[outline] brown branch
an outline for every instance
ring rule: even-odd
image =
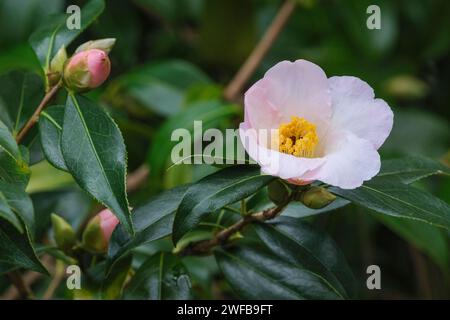
[[[19,271],[13,271],[9,273],[8,272],[7,276],[16,289],[18,293],[18,297],[21,299],[30,299],[34,298],[33,292],[31,291],[30,286],[26,283],[22,277],[22,276]]]
[[[286,0],[280,9],[272,22],[259,42],[245,62],[225,89],[224,94],[225,100],[234,101],[242,90],[246,83],[256,70],[264,57],[272,46],[285,25],[294,11],[296,6],[295,2],[291,0]]]
[[[245,216],[240,220],[234,224],[216,234],[212,239],[200,241],[192,244],[188,246],[178,254],[182,256],[191,255],[201,255],[208,254],[214,247],[224,245],[233,234],[240,231],[245,227],[251,223],[256,222],[263,222],[275,218],[286,206],[290,202],[293,197],[294,192],[285,203],[279,206],[272,208],[256,213]]]
[[[24,126],[17,135],[16,138],[16,143],[20,143],[29,131],[35,125],[39,118],[39,116],[42,111],[57,92],[61,86],[61,84],[57,84],[48,91],[45,95],[37,108],[33,114]]]
[[[51,300],[56,290],[64,279],[65,275],[65,266],[63,262],[57,260],[56,262],[55,269],[55,273],[53,278],[47,289],[43,295],[42,298],[44,300]]]
[[[127,176],[127,192],[129,193],[134,191],[140,187],[147,179],[149,175],[149,169],[147,165],[146,164],[142,164],[141,166]]]

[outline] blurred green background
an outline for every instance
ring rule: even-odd
[[[234,104],[224,101],[222,92],[258,42],[283,2],[271,0],[107,0],[104,13],[67,51],[72,52],[77,46],[87,40],[110,37],[117,38],[117,44],[111,53],[112,75],[106,84],[88,95],[100,102],[113,116],[122,130],[127,146],[130,172],[147,162],[151,168],[149,183],[131,196],[131,204],[136,204],[161,190],[198,179],[215,169],[208,166],[177,166],[167,171],[171,145],[169,141],[172,128],[187,126],[195,119],[208,119],[209,127],[236,128],[242,117],[241,100]],[[328,75],[354,75],[368,82],[374,89],[377,97],[385,99],[393,109],[395,116],[393,132],[381,150],[382,158],[388,158],[412,154],[425,155],[450,164],[449,142],[450,74],[450,2],[445,0],[361,1],[301,1],[285,27],[249,82],[248,86],[261,77],[268,68],[282,60],[307,59],[321,66]],[[350,206],[316,218],[314,223],[327,230],[340,245],[357,276],[362,298],[450,298],[450,257],[448,232],[417,222],[378,216]],[[27,42],[32,31],[51,14],[64,12],[69,4],[83,5],[84,1],[42,0],[0,0],[0,76],[17,69],[39,72],[39,64]],[[98,207],[76,187],[70,177],[50,167],[43,159],[37,143],[33,148],[32,158],[35,163],[29,189],[32,194],[37,214],[55,210],[77,226]],[[225,298],[234,296],[218,274],[213,258],[190,258],[186,264],[195,277],[194,285],[197,298]],[[419,183],[418,187],[424,188],[448,202],[450,198],[450,178],[435,177]],[[382,290],[368,291],[365,286],[366,266],[376,264],[382,268]],[[366,8],[373,3],[381,8],[381,30],[368,30],[366,26]],[[161,241],[137,250],[144,256],[151,254],[157,246],[166,246],[167,242]],[[42,236],[46,233],[49,221],[42,221]],[[216,114],[210,112],[216,109],[222,110]]]

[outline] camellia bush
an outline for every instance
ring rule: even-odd
[[[449,297],[449,238],[450,220],[448,162],[426,152],[384,152],[385,148],[399,150],[406,144],[429,145],[437,142],[422,129],[424,119],[396,108],[387,90],[373,91],[370,81],[377,82],[366,63],[341,74],[307,53],[278,54],[261,65],[257,54],[248,58],[261,70],[247,82],[222,89],[220,73],[234,64],[231,53],[224,52],[218,68],[213,42],[200,44],[198,64],[217,72],[208,74],[188,62],[185,55],[198,19],[191,1],[184,2],[186,16],[178,18],[152,1],[118,2],[105,9],[105,0],[84,1],[78,17],[59,2],[53,15],[45,14],[20,43],[0,49],[0,296],[4,299],[230,299],[343,299],[367,297]],[[219,32],[209,36],[220,21],[221,5],[233,11],[236,0],[202,4],[212,16],[202,18],[208,29],[200,32],[202,39],[221,37]],[[154,12],[164,27],[149,36],[150,48],[139,49],[140,19],[147,12]],[[297,7],[314,13],[314,2],[286,1],[273,23],[288,18]],[[389,82],[392,89],[405,90],[421,83],[398,77]],[[260,47],[245,49],[246,40],[235,39],[244,56]],[[140,66],[138,51],[156,55]],[[79,19],[79,28],[69,28],[69,19]],[[28,9],[45,12],[34,0]],[[251,37],[252,31],[243,27],[241,36]],[[256,10],[244,4],[243,13]],[[413,131],[422,131],[421,142]],[[410,124],[413,129],[402,129],[401,125]],[[442,131],[448,136],[448,123]],[[176,8],[177,1],[167,1]]]

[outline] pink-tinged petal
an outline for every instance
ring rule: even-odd
[[[370,180],[380,171],[380,156],[370,141],[362,139],[350,132],[346,131],[332,131],[328,136],[328,141],[326,141],[325,156],[324,158],[325,162],[322,166],[303,175],[303,180],[319,180],[325,183],[345,189],[353,189],[362,185],[364,181]]]
[[[371,142],[376,150],[379,148],[390,134],[393,124],[393,112],[384,100],[380,99],[375,99],[374,91],[367,83],[355,77],[348,76],[330,77],[329,82],[331,90],[333,113],[331,121],[333,128],[350,131],[360,138],[365,139]]]
[[[277,176],[283,179],[297,179],[306,173],[317,168],[326,161],[322,158],[300,158],[273,150],[265,147],[265,143],[257,140],[266,135],[266,133],[260,135],[260,131],[251,128],[249,123],[244,122],[240,124],[239,133],[241,141],[249,156],[261,166],[261,170],[266,174]]]
[[[244,100],[245,106],[245,121],[249,123],[254,129],[277,129],[282,121],[281,119],[278,108],[271,103],[269,97],[267,96],[268,92],[268,81],[263,78],[258,81],[250,88],[246,91]]]
[[[108,243],[115,228],[119,222],[119,221],[115,215],[108,209],[103,209],[98,215],[100,219],[100,226],[106,241]]]
[[[108,77],[110,73],[110,61],[108,57],[107,53],[102,50],[96,49],[91,49],[87,51],[83,51],[88,54],[87,59],[87,63],[89,72],[91,76],[90,82],[90,86],[93,88],[100,86]]]
[[[267,83],[265,86],[266,96],[269,103],[277,108],[283,122],[290,122],[292,116],[297,116],[302,117],[316,125],[319,131],[326,127],[332,115],[331,100],[331,95],[327,77],[323,70],[315,64],[305,60],[296,60],[295,62],[285,61],[280,62],[266,72],[264,78]]]

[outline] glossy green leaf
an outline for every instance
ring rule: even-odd
[[[7,74],[0,76],[0,120],[4,122],[11,132],[15,135],[17,134],[31,116],[44,96],[44,88],[42,79],[37,75],[33,73],[27,73],[16,71],[14,71]]]
[[[240,298],[249,299],[271,299],[275,300],[284,299],[339,299],[341,298],[328,284],[322,277],[304,268],[299,264],[284,260],[262,248],[259,248],[254,245],[250,246],[244,246],[240,246],[227,251],[221,250],[217,250],[215,255],[220,268],[229,284]]]
[[[9,223],[0,219],[0,270],[10,270],[16,268],[24,268],[46,274],[49,274],[37,257],[32,245],[31,238],[28,231],[21,233]]]
[[[108,254],[109,261],[108,265],[111,267],[117,261],[131,250],[141,245],[167,236],[171,234],[174,214],[182,198],[188,187],[186,184],[164,192],[154,197],[146,203],[136,208],[133,212],[132,217],[136,232],[134,238],[126,233],[122,226],[118,226],[111,237]]]
[[[80,28],[68,29],[66,23],[71,14],[61,14],[52,16],[36,30],[34,32],[30,37],[29,41],[35,52],[44,70],[48,70],[49,65],[51,60],[59,49],[64,45],[66,47],[91,24],[93,23],[102,12],[105,5],[103,0],[90,0],[86,5],[81,8]]]
[[[123,87],[128,94],[136,100],[144,107],[157,113],[163,116],[168,116],[173,115],[181,110],[184,102],[185,91],[193,85],[206,84],[211,80],[200,70],[187,62],[174,60],[161,63],[141,66],[138,70],[121,77],[119,80],[119,86]]]
[[[128,285],[125,292],[125,298],[131,299],[135,298],[153,300],[185,300],[191,298],[191,284],[189,275],[179,259],[169,253],[160,252],[154,255],[142,264]]]
[[[61,170],[68,171],[67,167],[64,160],[61,149],[61,139],[64,114],[64,106],[51,106],[41,113],[39,121],[39,129],[41,144],[45,157],[52,165]]]
[[[284,260],[303,267],[319,275],[325,279],[334,290],[344,297],[353,297],[355,292],[354,279],[349,266],[344,256],[335,243],[326,233],[301,220],[289,217],[279,217],[269,223],[253,225],[260,238],[273,253]]]
[[[418,220],[449,229],[450,229],[450,205],[428,193],[413,187],[401,183],[396,179],[392,179],[385,177],[377,177],[365,183],[359,188],[351,190],[346,190],[335,187],[328,189],[332,192],[360,206],[382,213],[398,217]]]
[[[0,120],[0,179],[15,184],[20,185],[24,188],[28,182],[30,175],[30,170],[28,166],[26,157],[22,157],[21,151],[14,138],[4,123]]]
[[[20,186],[2,181],[0,181],[0,206],[1,216],[5,218],[15,226],[19,232],[24,230],[17,219],[11,215],[11,211],[18,216],[19,220],[23,221],[33,237],[35,229],[35,218],[33,204],[29,196]],[[1,210],[2,207],[5,210]]]
[[[382,164],[380,172],[377,177],[385,177],[398,178],[404,183],[410,183],[432,175],[443,174],[450,176],[450,169],[441,163],[432,159],[420,156],[415,156],[413,157],[409,157],[382,161]]]
[[[235,105],[223,104],[222,102],[214,100],[196,103],[187,106],[184,110],[172,117],[159,128],[155,136],[147,157],[149,165],[152,169],[152,177],[159,177],[165,166],[174,146],[178,144],[178,141],[171,141],[171,137],[174,130],[184,128],[188,130],[193,137],[194,121],[202,121],[203,130],[213,127],[222,121],[238,113],[238,109]]]
[[[198,224],[204,216],[221,208],[245,198],[251,195],[274,180],[274,176],[262,175],[258,166],[243,166],[235,166],[226,168],[204,178],[191,186],[187,191],[178,208],[175,218],[173,228],[173,237],[174,243],[177,243],[184,235]]]
[[[111,117],[98,106],[88,99],[80,95],[69,94],[65,109],[61,145],[62,153],[67,167],[74,178],[81,187],[112,210],[129,233],[134,233],[127,199],[125,182],[126,168],[126,150],[121,133]]]
[[[132,257],[133,256],[129,255],[123,258],[116,264],[114,268],[103,281],[101,291],[101,295],[102,299],[112,300],[121,298],[125,281],[128,275],[131,268]]]
[[[379,214],[374,214],[375,217],[393,231],[430,257],[442,270],[446,271],[450,270],[450,246],[448,240],[448,236],[445,230],[419,221],[400,219],[400,218]]]

